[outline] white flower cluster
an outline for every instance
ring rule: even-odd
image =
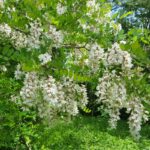
[[[132,59],[129,53],[126,51],[121,50],[121,49],[118,43],[115,43],[113,44],[111,49],[108,49],[108,51],[106,57],[107,57],[106,60],[108,65],[120,65],[122,66],[122,70],[129,69],[131,69],[133,65],[132,64]]]
[[[85,86],[83,85],[79,86],[79,85],[74,83],[72,79],[66,78],[65,78],[63,82],[63,89],[65,93],[65,97],[66,105],[65,111],[70,114],[74,116],[78,113],[78,107],[83,108],[85,107],[88,102],[87,92]]]
[[[63,3],[59,3],[58,2],[57,7],[56,9],[58,14],[60,15],[64,14],[67,10],[67,7],[62,4]]]
[[[118,43],[114,43],[112,46],[112,48],[108,48],[110,49],[104,51],[104,50],[99,44],[95,42],[96,43],[87,43],[83,49],[77,48],[76,48],[69,54],[68,55],[66,63],[67,65],[69,64],[78,65],[81,67],[83,67],[88,66],[90,70],[89,69],[89,73],[96,73],[100,68],[100,63],[102,63],[107,69],[110,67],[115,66],[113,67],[117,66],[121,67],[123,73],[124,72],[129,73],[133,65],[132,62],[132,58],[130,54],[126,51],[121,50],[121,49]],[[123,43],[125,42],[124,40]]]
[[[41,80],[41,86],[43,95],[43,99],[51,105],[55,107],[61,107],[63,103],[64,104],[65,103],[64,98],[64,92],[62,90],[62,85],[57,83],[53,77],[51,76],[50,75],[47,79]]]
[[[104,60],[104,55],[105,57],[104,50],[104,49],[100,47],[97,43],[93,43],[95,44],[90,44],[86,45],[86,48],[90,50],[89,53],[89,59],[88,57],[89,63],[90,68],[91,66],[91,70],[92,72],[96,72],[100,69],[99,68],[100,61]]]
[[[25,72],[21,71],[21,65],[19,63],[17,66],[14,74],[15,76],[14,75],[15,79],[20,80],[18,79],[22,79],[20,78],[25,74],[23,73]]]
[[[64,35],[63,35],[62,31],[57,31],[55,26],[50,25],[49,30],[48,32],[44,32],[41,26],[41,24],[39,20],[38,19],[33,22],[31,22],[27,28],[29,29],[29,33],[25,33],[22,31],[17,30],[19,29],[13,29],[7,24],[1,24],[0,27],[0,35],[1,33],[3,37],[4,36],[10,39],[14,45],[17,49],[23,48],[27,48],[29,51],[33,49],[39,49],[41,45],[42,44],[43,44],[42,38],[44,34],[48,39],[54,40],[53,41],[56,47],[59,47],[62,43],[64,39]]]
[[[41,92],[41,100],[40,98],[38,105],[37,103],[38,112],[39,116],[44,119],[46,120],[50,120],[57,117],[57,113],[62,111],[62,104],[64,104],[65,103],[64,98],[64,92],[62,90],[62,85],[56,82],[56,80],[51,76],[47,77],[49,78],[44,78],[39,81],[39,88]]]
[[[32,72],[31,73],[27,73],[25,76],[24,83],[24,85],[20,92],[20,95],[23,100],[23,105],[25,105],[24,109],[28,109],[28,107],[30,107],[34,106],[35,101],[37,97],[38,80],[38,78],[36,74],[37,73]]]
[[[22,48],[27,47],[28,43],[28,41],[27,36],[23,33],[19,31],[13,30],[12,30],[11,34],[9,38],[10,38],[13,44],[16,48],[17,49],[18,49]]]
[[[48,32],[44,33],[47,38],[53,40],[54,43],[56,47],[59,47],[61,43],[62,45],[64,38],[63,32],[61,31],[57,31],[56,27],[52,25],[50,25],[49,30]]]
[[[23,101],[24,109],[28,109],[29,107],[33,107],[38,109],[39,116],[43,118],[48,117],[49,114],[53,118],[52,114],[57,116],[57,113],[60,112],[66,113],[73,116],[77,115],[78,111],[78,107],[83,108],[85,107],[88,101],[87,98],[87,93],[86,89],[84,85],[79,86],[79,85],[74,83],[71,79],[65,79],[60,82],[58,82],[51,76],[47,77],[49,78],[44,78],[40,79],[37,75],[36,73],[32,72],[26,74],[24,82],[24,85],[20,92],[20,95]]]
[[[10,27],[9,28],[8,24],[1,24],[0,27],[0,33],[6,35],[8,37],[9,37],[12,31]]]
[[[117,76],[114,72],[112,73],[105,72],[103,76],[99,80],[99,82],[96,89],[98,89],[97,90],[96,94],[98,98],[97,101],[98,103],[103,105],[103,109],[109,114],[110,120],[109,118],[109,123],[111,128],[116,128],[117,124],[117,122],[120,118],[120,109],[125,108],[127,109],[127,113],[129,113],[130,114],[129,119],[128,121],[131,134],[135,139],[139,139],[140,135],[141,125],[143,120],[147,120],[148,114],[149,113],[144,110],[144,106],[141,103],[140,99],[136,97],[134,97],[130,100],[128,100],[128,96],[125,85],[121,79],[121,77]]]
[[[24,33],[20,31],[12,29],[8,24],[1,24],[0,27],[0,33],[6,37],[11,39],[12,42],[17,49],[18,49],[22,48],[27,47],[29,51],[30,50],[35,48],[36,49],[40,48],[40,37],[42,33],[43,30],[42,30],[40,23],[37,22],[39,21],[35,21],[32,23],[30,23],[30,28],[29,32],[30,31],[29,35],[27,35]]]
[[[35,49],[39,49],[41,44],[40,38],[43,32],[43,29],[41,27],[41,23],[37,20],[36,20],[28,25],[30,25],[29,31],[30,31],[29,37],[28,35],[27,40],[27,45],[30,51],[31,48],[31,50],[35,48]]]
[[[44,65],[51,61],[51,57],[53,57],[48,53],[43,53],[45,54],[40,54],[38,57],[41,63],[41,65]]]
[[[46,119],[50,119],[53,118],[57,110],[54,110],[53,106],[52,108],[52,100],[53,100],[52,98],[49,102],[47,98],[45,101],[45,97],[47,96],[43,96],[44,91],[42,91],[46,83],[49,84],[47,80],[45,82],[47,83],[40,82],[45,80],[41,79],[43,80],[39,80],[39,78],[35,72],[29,72],[31,73],[27,73],[24,80],[24,85],[21,90],[20,92],[20,96],[22,100],[22,106],[23,110],[28,110],[32,107],[36,109],[38,111],[38,115],[42,118]],[[51,89],[48,90],[51,91]]]
[[[102,78],[99,79],[99,82],[97,88],[96,87],[97,91],[96,94],[98,98],[97,101],[98,103],[102,103],[106,108],[105,109],[108,114],[109,114],[110,118],[109,122],[111,127],[116,129],[117,121],[120,119],[119,116],[120,115],[119,110],[124,107],[126,100],[126,90],[125,86],[121,81],[120,77],[118,77],[115,73],[111,73],[105,72]]]
[[[132,97],[134,98],[130,100],[127,104],[127,112],[130,113],[129,121],[128,121],[130,132],[133,137],[138,140],[140,137],[140,133],[142,122],[143,121],[147,121],[148,119],[148,112],[146,111],[145,110],[143,105],[142,105],[139,97]]]

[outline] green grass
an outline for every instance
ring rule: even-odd
[[[37,143],[42,143],[43,146],[40,147],[40,149],[47,150],[150,150],[150,125],[144,126],[141,133],[142,137],[139,142],[132,140],[134,139],[130,136],[127,123],[124,121],[120,121],[118,124],[118,128],[115,130],[108,130],[108,124],[106,119],[98,117],[97,118],[93,117],[78,117],[80,118],[76,118],[68,123],[61,121],[58,122],[50,128],[45,129],[41,131],[42,137],[41,135]]]

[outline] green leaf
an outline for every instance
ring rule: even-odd
[[[120,15],[120,19],[122,19],[134,13],[132,12],[134,11],[130,11],[126,13],[121,16]]]

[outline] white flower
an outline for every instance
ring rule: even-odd
[[[30,30],[29,28],[30,33],[29,35],[23,34],[25,33],[18,31],[20,30],[12,29],[9,25],[5,24],[0,25],[0,33],[4,34],[7,37],[11,39],[11,41],[16,48],[17,49],[24,48],[28,48],[28,50],[35,49],[39,49],[41,44],[41,42],[40,38],[42,34],[43,30],[41,27],[41,23],[37,20],[33,21],[35,22],[30,23]],[[14,12],[14,9],[13,10]]]
[[[7,70],[6,66],[4,65],[0,65],[0,71],[6,72]]]
[[[57,8],[57,13],[60,15],[64,14],[66,12],[67,8],[68,7],[64,6],[60,3],[58,3],[57,6],[56,10]]]
[[[130,108],[128,113],[130,113],[130,117],[129,117],[128,121],[130,132],[133,137],[138,140],[140,137],[140,133],[142,122],[143,120],[148,118],[148,115],[144,109],[144,106],[142,105],[139,97],[135,97],[135,95],[129,102],[127,105],[128,108]]]
[[[24,86],[22,88],[20,92],[20,95],[23,100],[23,104],[28,107],[34,106],[35,105],[34,102],[35,98],[36,100],[37,92],[38,84],[38,80],[37,76],[35,72],[29,72],[31,73],[27,73],[25,76],[24,82]]]
[[[108,17],[109,19],[112,15],[112,12],[110,11],[105,14],[106,19]]]
[[[121,31],[122,29],[122,25],[121,24],[117,24],[117,32]]]
[[[122,41],[124,40],[120,41],[120,44],[126,44],[126,41]]]
[[[53,57],[48,53],[44,53],[46,54],[40,54],[38,57],[42,65],[44,65],[51,61],[51,57]]]
[[[28,40],[26,35],[25,35],[22,33],[18,31],[12,31],[11,36],[11,38],[12,42],[17,49],[27,47],[27,40]]]
[[[0,33],[6,34],[7,37],[9,37],[12,31],[10,26],[7,24],[3,24],[1,25],[0,26]]]
[[[21,79],[21,78],[24,73],[24,72],[21,71],[20,68],[21,70],[21,65],[19,64],[18,63],[17,68],[14,74],[16,79],[19,80],[17,79]]]
[[[64,38],[63,32],[61,31],[57,31],[55,26],[51,25],[50,24],[49,31],[45,33],[45,36],[49,39],[53,40],[53,41],[55,45],[55,47],[59,47],[61,43],[62,45]]]
[[[27,38],[27,42],[28,50],[31,50],[32,48],[39,49],[40,47],[41,42],[40,39],[41,34],[42,36],[43,29],[41,27],[41,22],[40,24],[39,20],[35,20],[34,22],[30,23],[30,34]]]
[[[125,51],[124,54],[124,63],[123,61],[124,65],[123,63],[122,67],[126,68],[130,68],[128,69],[132,68],[133,64],[132,63],[132,59],[129,53]]]
[[[92,71],[93,72],[97,72],[99,68],[100,61],[104,59],[104,49],[100,47],[97,43],[94,43],[90,45],[85,46],[88,47],[86,48],[90,50],[89,55],[89,66],[91,67]]]
[[[94,7],[96,4],[96,0],[88,0],[86,4],[87,7]]]
[[[116,128],[117,122],[120,118],[119,116],[120,114],[119,110],[124,107],[125,107],[125,105],[127,97],[126,88],[124,84],[123,82],[122,84],[121,78],[114,73],[105,72],[102,78],[99,79],[99,82],[97,87],[95,88],[97,89],[96,96],[98,97],[97,102],[98,103],[103,103],[104,107],[105,105],[105,111],[109,114],[110,120],[109,118],[109,123],[111,127],[112,128]]]
[[[87,16],[92,17],[93,14],[94,14],[96,11],[97,15],[98,15],[96,18],[98,19],[99,17],[98,16],[99,16],[98,11],[100,10],[100,7],[98,2],[96,2],[96,0],[89,0],[87,1],[86,5],[88,9],[88,12],[86,13]],[[97,17],[98,17],[98,18]]]
[[[4,0],[0,0],[0,7],[3,7],[4,3]]]
[[[108,52],[106,56],[107,57],[106,60],[108,65],[121,65],[123,70],[127,69],[131,69],[133,65],[132,64],[132,59],[130,54],[126,51],[121,50],[121,49],[118,43],[115,43],[113,44],[111,49],[108,49]]]

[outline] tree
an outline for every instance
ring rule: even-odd
[[[99,108],[103,114],[104,111],[110,118],[109,123],[112,128],[116,128],[117,122],[120,118],[120,109],[125,108],[130,115],[128,120],[131,134],[138,139],[140,136],[141,124],[148,119],[148,109],[147,108],[150,89],[146,81],[148,78],[142,71],[142,67],[136,61],[139,56],[135,54],[134,50],[140,47],[138,43],[131,41],[124,32],[121,25],[113,20],[111,13],[111,4],[103,0],[99,1],[93,0],[81,0],[53,1],[45,0],[33,1],[27,0],[23,1],[7,0],[1,9],[0,22],[0,35],[1,47],[0,58],[2,63],[1,67],[7,69],[1,69],[1,74],[13,79],[19,84],[21,88],[14,91],[7,98],[19,107],[22,111],[29,112],[34,110],[39,118],[46,123],[51,123],[52,119],[63,116],[76,116],[79,112],[79,108],[87,111],[88,96],[87,92],[90,90],[96,95],[96,103],[103,107]],[[86,84],[90,84],[91,89],[86,88]],[[122,17],[127,17],[128,14]]]

